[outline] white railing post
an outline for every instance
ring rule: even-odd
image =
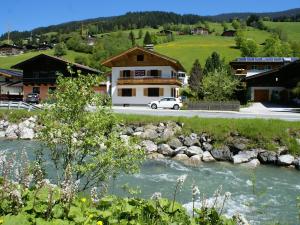
[[[9,101],[8,104],[8,109],[12,108],[11,107],[11,101]]]

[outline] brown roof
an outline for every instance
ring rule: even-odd
[[[124,52],[110,58],[109,58],[103,62],[101,64],[108,67],[113,67],[112,62],[116,61],[117,60],[121,57],[125,56],[127,54],[138,50],[141,51],[145,52],[146,54],[150,54],[157,57],[161,58],[169,62],[170,65],[178,70],[182,71],[186,71],[185,70],[181,63],[177,60],[159,53],[140,47],[136,46],[138,47],[135,47],[131,48]]]
[[[34,61],[39,58],[44,57],[48,58],[62,62],[66,64],[70,64],[74,66],[79,69],[82,69],[88,71],[92,73],[100,73],[102,72],[96,69],[91,68],[87,66],[86,66],[76,63],[69,62],[68,60],[59,57],[48,55],[43,53],[28,59],[17,64],[11,67],[11,68],[18,69],[23,69],[24,65],[25,65]]]

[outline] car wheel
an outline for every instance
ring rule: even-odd
[[[157,109],[157,105],[156,104],[152,104],[151,107],[153,109]]]
[[[173,107],[174,110],[179,110],[179,105],[175,104]]]

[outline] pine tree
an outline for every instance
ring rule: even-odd
[[[196,59],[190,72],[190,75],[188,81],[190,89],[199,96],[201,88],[201,83],[203,78],[203,74],[202,71],[201,66],[198,59]]]
[[[144,30],[140,29],[138,35],[138,39],[144,38],[143,37],[143,31]]]
[[[135,46],[135,36],[132,30],[129,34],[129,37],[128,37],[132,44],[132,47]]]
[[[150,33],[147,31],[144,38],[144,45],[151,44],[152,44],[152,39]]]
[[[211,56],[207,58],[205,66],[203,73],[204,75],[208,75],[207,74],[216,70],[219,70],[224,67],[224,62],[225,61],[221,60],[220,56],[217,52],[213,52]]]

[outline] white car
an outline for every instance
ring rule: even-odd
[[[175,110],[179,110],[183,105],[180,99],[179,98],[169,97],[165,97],[157,101],[153,101],[148,104],[149,107],[153,109],[162,108],[170,108]]]

